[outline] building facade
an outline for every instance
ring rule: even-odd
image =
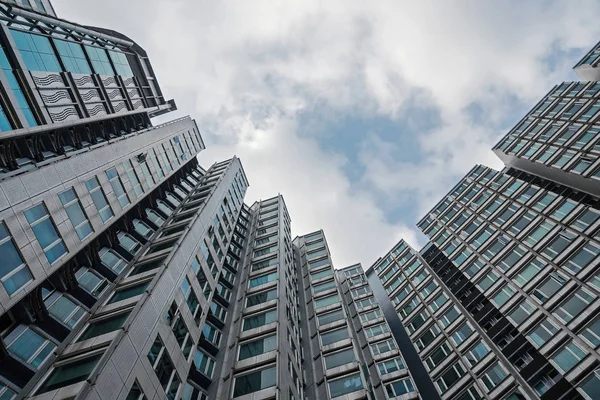
[[[378,279],[385,290],[384,301],[391,301],[401,321],[402,330],[407,334],[442,398],[467,400],[490,399],[597,399],[600,395],[600,352],[599,272],[600,184],[600,123],[600,87],[597,63],[599,51],[597,45],[575,67],[581,82],[565,82],[553,88],[493,149],[507,167],[500,171],[477,165],[417,224],[430,241],[419,253],[402,241],[370,268],[367,274]]]

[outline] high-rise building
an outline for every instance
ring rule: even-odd
[[[393,303],[403,334],[407,334],[442,398],[466,400],[491,399],[600,399],[600,274],[598,256],[600,252],[600,122],[600,77],[596,64],[599,52],[596,46],[574,69],[584,81],[563,83],[554,87],[493,149],[506,165],[502,172],[477,165],[417,224],[430,241],[419,253],[402,241],[370,268],[367,274],[383,284],[381,303]]]

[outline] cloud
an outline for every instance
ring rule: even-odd
[[[120,30],[140,43],[148,52],[165,95],[176,99],[180,110],[169,117],[188,113],[197,119],[210,148],[199,157],[203,163],[230,157],[234,153],[240,156],[250,180],[249,202],[282,192],[291,214],[293,233],[300,234],[323,227],[338,267],[361,261],[366,267],[402,236],[418,245],[413,220],[391,225],[381,204],[415,205],[422,214],[476,162],[499,165],[488,148],[544,93],[566,75],[574,60],[555,57],[577,48],[588,49],[600,35],[600,28],[595,20],[600,11],[598,1],[566,2],[478,1],[430,2],[334,0],[273,1],[141,0],[92,2],[54,0],[58,15],[79,22]],[[360,141],[358,157],[348,156],[343,132],[328,142],[340,142],[339,149],[324,150],[319,137],[328,135],[327,126],[348,116],[370,118],[383,117],[395,121],[409,120],[416,109],[435,110],[436,123],[430,129],[398,131],[398,135],[418,135],[418,152],[400,158],[403,148],[395,138],[381,138],[368,130]],[[350,180],[342,171],[356,158],[364,172],[360,180]],[[327,124],[314,130],[314,123]],[[428,118],[428,113],[418,114],[419,118]]]

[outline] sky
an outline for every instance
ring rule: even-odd
[[[494,1],[308,0],[288,1],[266,0],[103,0],[52,0],[58,16],[78,23],[114,29],[132,38],[147,51],[165,97],[175,99],[179,110],[166,116],[167,120],[190,114],[196,120],[208,148],[198,156],[204,167],[235,155],[241,159],[250,184],[246,199],[247,204],[282,193],[290,213],[293,237],[323,228],[336,269],[360,262],[365,269],[403,238],[419,250],[427,241],[414,225],[477,163],[503,168],[490,149],[556,83],[577,79],[571,67],[600,40],[600,1]]]

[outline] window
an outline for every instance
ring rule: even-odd
[[[597,368],[581,383],[580,388],[585,394],[589,400],[593,400],[597,399],[600,392],[600,368]]]
[[[277,314],[276,310],[272,310],[274,311],[270,311],[263,313],[254,315],[244,318],[243,323],[243,331],[245,331],[263,326],[276,321],[277,319]]]
[[[378,308],[364,313],[359,314],[359,318],[362,324],[365,324],[369,322],[369,321],[373,321],[377,319],[382,317],[383,315],[380,309]]]
[[[349,375],[339,379],[330,381],[328,384],[331,398],[337,397],[360,390],[364,387],[359,373],[355,374]]]
[[[242,343],[240,345],[238,360],[242,360],[272,351],[277,349],[277,338],[275,334],[270,336],[264,337],[250,342]]]
[[[97,320],[90,323],[83,333],[77,341],[81,341],[89,339],[108,333],[115,331],[122,328],[128,317],[130,313],[130,309],[129,311]]]
[[[503,368],[497,362],[493,367],[488,370],[482,375],[481,380],[484,384],[488,391],[491,391],[506,378],[507,375]]]
[[[336,282],[333,280],[328,282],[312,285],[313,292],[316,294],[325,291],[336,288]]]
[[[546,266],[537,259],[533,259],[514,276],[513,279],[520,287],[524,286],[540,272]]]
[[[113,212],[108,203],[105,195],[98,181],[97,177],[93,177],[85,182],[87,188],[92,198],[92,200],[103,222],[107,221],[114,216]]]
[[[81,44],[63,40],[53,39],[54,43],[56,46],[59,55],[67,71],[77,74],[91,74],[91,69],[83,51]],[[41,4],[39,0],[35,2]]]
[[[335,368],[343,365],[351,363],[356,361],[356,357],[352,347],[351,348],[337,352],[329,354],[324,356],[324,360],[326,368],[327,369]]]
[[[109,60],[105,49],[84,45],[85,49],[89,57],[93,67],[96,74],[110,76],[114,75],[114,71],[111,65]]]
[[[533,296],[543,303],[545,302],[561,289],[567,282],[565,278],[558,274],[553,271],[549,276],[549,277],[539,284],[536,287],[532,293]]]
[[[422,312],[418,314],[414,317],[406,324],[406,328],[409,333],[412,334],[422,326],[423,326],[429,317],[429,315],[424,309]]]
[[[440,378],[437,380],[435,382],[439,389],[442,394],[444,393],[462,377],[466,372],[460,363],[457,362],[442,373]]]
[[[32,275],[23,260],[3,222],[0,221],[0,258],[2,261],[0,264],[0,277],[3,285],[8,294],[11,295],[33,279]]]
[[[52,221],[44,204],[40,204],[25,211],[24,214],[34,233],[38,242],[42,248],[47,259],[51,264],[68,252],[64,244],[64,243]]]
[[[374,357],[380,354],[395,350],[396,348],[395,342],[390,339],[383,341],[372,344],[370,344],[371,351]]]
[[[566,231],[562,231],[557,234],[545,247],[545,248],[540,251],[545,255],[551,260],[555,258],[565,249],[570,245],[572,241],[576,239],[575,235]]]
[[[342,309],[339,309],[332,312],[317,315],[318,321],[320,326],[337,321],[344,319],[345,317],[344,313]]]
[[[265,302],[277,299],[277,288],[251,295],[246,298],[246,307],[249,307],[264,303]]]
[[[124,208],[131,203],[128,196],[124,189],[122,182],[115,167],[106,170],[106,174],[113,189],[114,193],[118,200],[122,208]]]
[[[490,271],[480,279],[477,281],[476,286],[483,292],[484,292],[488,289],[497,281],[498,277],[494,272]]]
[[[113,62],[115,69],[118,75],[121,75],[125,77],[134,76],[128,62],[125,54],[121,52],[112,50],[108,50],[110,57]]]
[[[202,332],[202,337],[216,347],[219,347],[222,336],[222,332],[210,323],[206,322],[203,327]]]
[[[488,354],[489,350],[484,344],[480,342],[472,347],[465,353],[465,357],[472,368],[484,357]]]
[[[99,253],[102,264],[107,267],[113,271],[117,274],[121,273],[127,264],[127,262],[119,255],[111,249],[106,248],[102,248]]]
[[[554,311],[554,314],[566,324],[579,315],[589,304],[595,300],[595,297],[591,295],[587,292],[580,288],[574,293]]]
[[[11,34],[28,70],[32,71],[61,72],[61,68],[55,53],[48,38],[44,36],[24,32],[13,29],[10,29]]]
[[[137,218],[133,220],[133,226],[135,231],[139,234],[146,239],[150,238],[154,232],[154,231],[149,225],[142,221]]]
[[[100,276],[94,271],[86,267],[82,267],[75,273],[75,277],[80,287],[93,296],[98,297],[108,285],[108,283],[106,279]]]
[[[56,347],[56,345],[40,334],[36,331],[25,325],[20,325],[4,338],[4,342],[9,352],[15,357],[36,369],[42,365],[49,357]],[[0,399],[4,397],[0,393]]]
[[[159,335],[157,336],[147,356],[147,357],[156,373],[157,377],[169,400],[174,400],[181,381],[175,369],[172,361]]]
[[[377,367],[379,372],[381,376],[399,371],[399,370],[406,369],[402,359],[399,357],[397,357],[392,359],[377,363]]]
[[[120,246],[130,254],[133,255],[132,256],[136,254],[138,250],[142,247],[141,243],[139,242],[132,236],[127,233],[119,231],[117,234],[117,236]]]
[[[368,338],[372,338],[379,335],[389,332],[388,324],[384,322],[384,323],[364,328],[365,333],[367,337]]]
[[[133,384],[125,399],[126,400],[147,400],[147,399],[136,380]]]
[[[525,258],[528,252],[524,248],[520,246],[516,246],[501,260],[498,266],[501,269],[505,272],[515,265],[520,261]]]
[[[127,175],[137,197],[140,197],[143,193],[143,189],[140,182],[138,177],[135,171],[131,160],[126,160],[128,161],[121,163]]]
[[[508,314],[508,318],[512,320],[515,324],[516,327],[526,320],[528,316],[532,314],[535,310],[535,309],[528,300],[523,300],[519,305]]]
[[[276,385],[276,381],[277,371],[275,366],[252,372],[235,378],[233,397],[241,396],[256,392]]]
[[[339,341],[344,340],[349,338],[349,334],[347,328],[343,326],[343,328],[325,332],[320,334],[322,346],[325,346]]]
[[[123,300],[140,295],[140,294],[144,293],[147,287],[150,283],[150,280],[142,283],[130,286],[120,289],[116,290],[115,292],[107,303],[107,304],[111,304]]]
[[[534,345],[538,348],[542,346],[555,335],[559,331],[555,324],[547,320],[544,320],[535,328],[527,335],[534,343]]]
[[[180,290],[186,300],[186,302],[192,315],[196,315],[196,311],[199,309],[199,302],[195,293],[188,278],[185,277],[180,287]]]
[[[462,325],[453,332],[451,336],[453,340],[456,344],[457,346],[464,342],[473,332],[473,330],[468,323],[465,323]]]
[[[460,314],[456,308],[455,306],[451,306],[445,313],[441,315],[439,320],[444,327],[447,327],[451,324],[458,318]]]
[[[385,385],[386,392],[388,397],[391,398],[403,395],[410,392],[414,392],[414,387],[410,379],[411,378],[405,378]]]
[[[321,298],[315,300],[315,306],[317,309],[321,308],[335,304],[339,302],[339,297],[336,293],[335,295]]]
[[[595,348],[600,345],[600,318],[597,318],[589,324],[579,335],[584,338]]]
[[[59,194],[59,198],[64,207],[69,219],[73,226],[80,240],[84,239],[91,234],[93,230],[86,215],[85,214],[77,196],[73,188]]]
[[[430,371],[439,365],[443,361],[451,354],[451,350],[447,342],[443,342],[430,353],[425,359],[425,363]]]
[[[42,296],[45,305],[48,311],[54,318],[62,323],[70,329],[74,327],[81,319],[87,313],[81,306],[77,304],[64,294],[56,290],[48,284],[44,284],[42,287]]]
[[[274,273],[273,273],[256,277],[249,280],[249,286],[247,287],[251,288],[269,283],[274,281],[278,279],[278,273],[276,272]]]
[[[414,343],[420,352],[431,343],[439,336],[440,332],[438,327],[434,323],[429,328],[416,339],[415,338]]]
[[[574,274],[576,274],[592,262],[597,256],[600,252],[600,249],[594,245],[590,242],[589,242],[575,252],[566,262],[563,266]]]
[[[81,359],[63,364],[55,368],[35,394],[41,394],[86,380],[95,368],[102,355],[101,353]]]
[[[561,350],[556,353],[552,359],[559,369],[561,371],[565,374],[569,372],[573,368],[582,360],[588,355],[581,349],[581,348],[571,341]]]

